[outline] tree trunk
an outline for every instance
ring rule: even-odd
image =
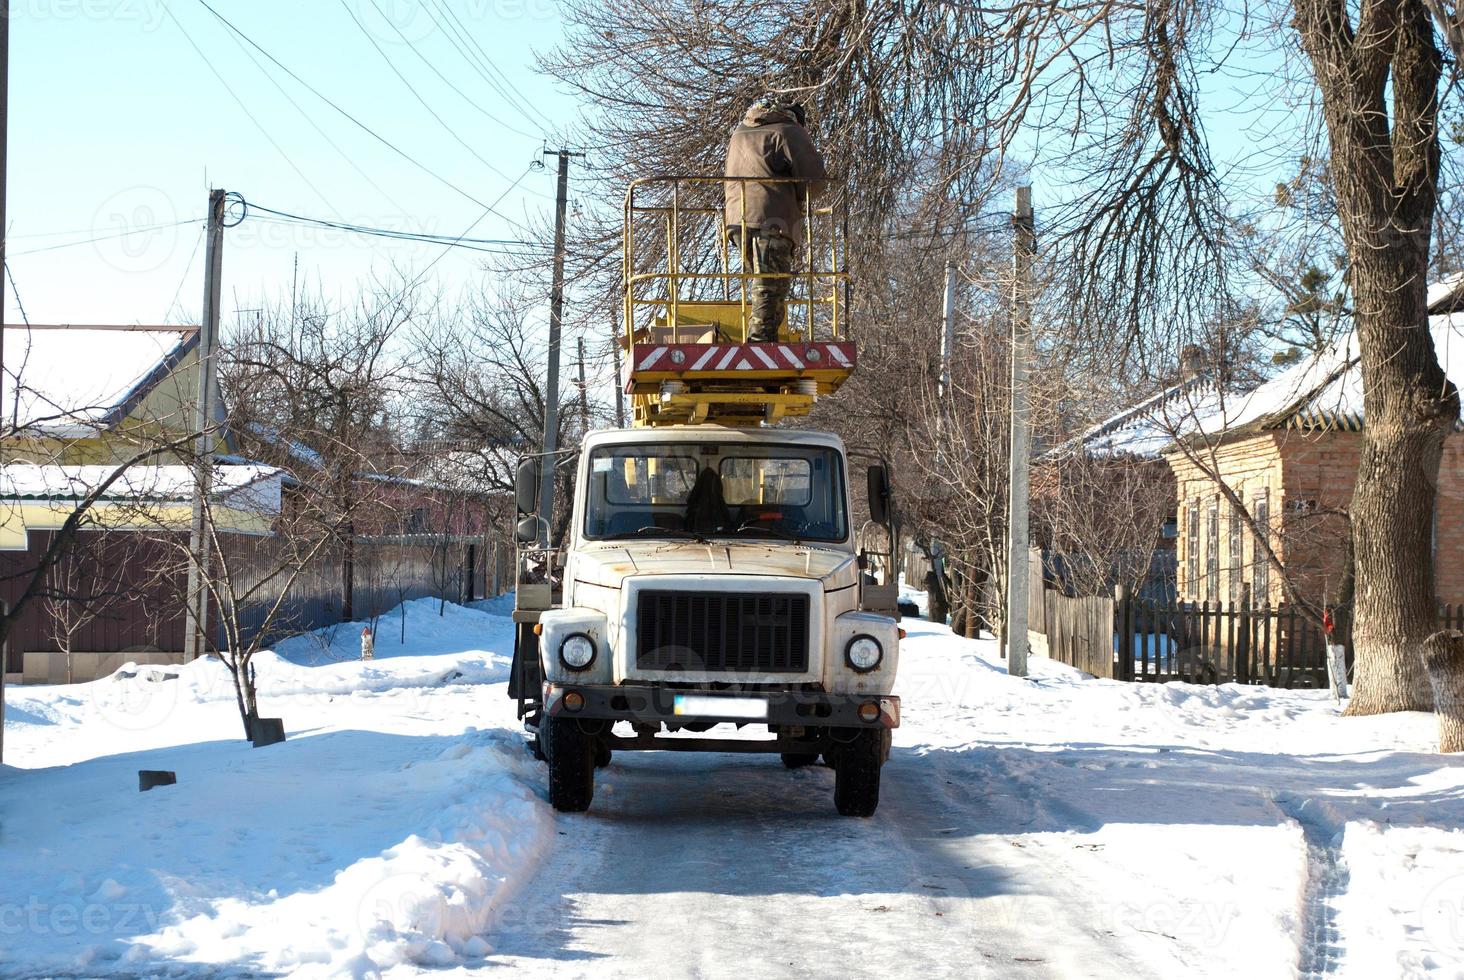
[[[928,616],[931,622],[945,624],[949,616],[949,606],[943,588],[941,587],[938,575],[933,568],[926,575],[924,583],[928,599]]]
[[[353,521],[346,521],[343,530],[342,553],[342,606],[341,619],[344,623],[354,620],[354,602],[355,540]]]
[[[1444,439],[1459,417],[1459,396],[1439,366],[1428,324],[1426,282],[1439,167],[1437,92],[1443,66],[1428,13],[1417,0],[1367,6],[1354,27],[1347,9],[1326,0],[1296,0],[1294,23],[1314,70],[1329,134],[1330,166],[1355,297],[1355,325],[1364,396],[1363,443],[1352,504],[1356,599],[1352,624],[1355,659],[1354,694],[1346,712],[1351,715],[1432,708],[1432,694],[1422,660],[1424,641],[1437,630],[1432,548],[1432,531],[1437,477]]]
[[[1424,662],[1432,685],[1435,704],[1439,719],[1439,751],[1447,753],[1464,751],[1464,634],[1455,629],[1434,633],[1425,642]]]

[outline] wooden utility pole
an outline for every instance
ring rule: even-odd
[[[1016,206],[1012,219],[1014,244],[1011,316],[1011,426],[1009,476],[1007,595],[1004,631],[1009,675],[1027,676],[1029,504],[1029,467],[1031,444],[1028,392],[1028,370],[1031,354],[1032,280],[1035,251],[1035,226],[1031,201],[1031,187],[1017,188]]]
[[[211,553],[207,500],[211,490],[214,443],[214,407],[217,403],[217,353],[220,316],[222,249],[225,203],[225,190],[210,190],[207,217],[207,236],[203,316],[196,353],[198,374],[194,415],[194,483],[186,604],[185,663],[207,654],[208,594],[206,585]]]
[[[542,446],[544,454],[539,501],[539,508],[544,546],[550,546],[550,532],[553,516],[553,498],[555,467],[552,455],[557,449],[560,351],[563,304],[568,174],[570,157],[582,155],[562,149],[553,151],[545,150],[544,155],[558,156],[555,236],[551,288],[550,328],[546,393]]]

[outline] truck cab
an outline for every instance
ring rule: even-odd
[[[856,512],[849,453],[834,433],[765,426],[768,417],[796,413],[853,370],[853,346],[836,336],[816,338],[813,300],[803,331],[786,327],[777,344],[753,344],[738,336],[739,306],[724,296],[720,302],[674,301],[681,309],[637,332],[634,311],[628,306],[626,391],[639,398],[636,427],[589,432],[573,455],[526,457],[517,474],[520,552],[514,664],[510,688],[548,766],[550,802],[561,811],[584,811],[592,804],[595,770],[620,749],[776,753],[790,769],[823,762],[835,770],[835,807],[845,815],[870,816],[877,808],[881,772],[899,716],[899,699],[893,694],[901,634],[895,614],[894,531],[887,474],[881,463],[866,464],[866,506]],[[550,542],[542,491],[545,466],[572,466],[574,492],[562,541]],[[673,188],[673,201],[692,196]]]

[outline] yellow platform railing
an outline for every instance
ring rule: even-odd
[[[745,259],[734,263],[733,252],[741,253],[731,240],[725,217],[725,190],[732,186],[741,199],[738,214],[745,214],[748,185],[807,184],[792,178],[702,176],[657,176],[632,181],[625,196],[623,246],[624,346],[644,341],[691,343],[710,338],[711,342],[747,342],[749,334],[749,284],[759,279],[782,278],[792,279],[780,339],[791,341],[838,340],[848,335],[847,227],[836,206],[815,207],[811,195],[803,194],[804,240],[790,273],[751,272]],[[836,182],[824,181],[830,185],[826,200],[838,201]]]

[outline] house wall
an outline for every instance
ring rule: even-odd
[[[1361,432],[1278,430],[1238,440],[1205,452],[1206,463],[1254,509],[1258,500],[1267,501],[1269,540],[1304,595],[1320,602],[1336,601],[1346,567],[1349,528],[1345,517],[1335,512],[1350,505],[1362,443]],[[1175,473],[1180,511],[1178,550],[1178,593],[1181,601],[1234,601],[1241,583],[1249,583],[1257,601],[1281,602],[1283,597],[1279,575],[1258,572],[1256,541],[1241,525],[1239,561],[1234,560],[1230,536],[1231,508],[1209,476],[1194,461],[1177,452],[1166,458]],[[1435,589],[1441,602],[1464,603],[1464,434],[1455,434],[1446,441],[1436,507]],[[1218,552],[1212,561],[1209,521],[1212,509],[1219,519]],[[1199,515],[1198,536],[1191,532],[1195,507]]]

